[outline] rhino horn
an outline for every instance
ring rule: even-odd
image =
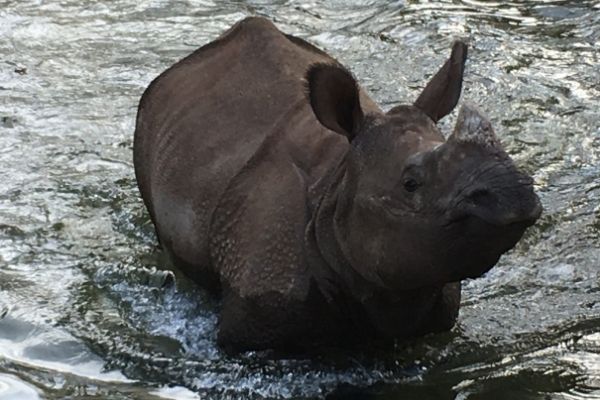
[[[449,139],[455,142],[468,142],[477,144],[488,147],[500,147],[500,143],[495,134],[490,121],[474,104],[464,104],[460,109],[455,128]]]

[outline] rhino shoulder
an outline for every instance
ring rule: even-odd
[[[274,343],[289,343],[307,335],[308,320],[312,317],[308,309],[311,299],[311,276],[306,263],[303,245],[304,231],[307,219],[307,188],[301,172],[285,155],[278,155],[276,150],[262,148],[232,180],[221,197],[213,215],[210,230],[210,256],[215,270],[219,275],[223,294],[218,341],[225,348],[239,349],[253,348],[257,349],[270,347]]]
[[[289,157],[284,154],[278,154],[278,149],[270,148],[268,139],[257,152],[231,181],[221,196],[212,216],[210,227],[210,249],[211,259],[225,286],[236,289],[242,297],[264,292],[275,291],[295,296],[302,296],[297,291],[298,285],[306,274],[302,242],[307,218],[307,186],[302,173]]]

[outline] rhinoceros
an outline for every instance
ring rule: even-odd
[[[398,105],[384,113],[338,61],[304,40],[281,32],[267,19],[252,16],[237,23],[217,39],[195,51],[159,75],[145,91],[139,103],[134,140],[134,164],[138,186],[162,246],[177,268],[195,281],[222,297],[217,339],[221,347],[232,352],[264,349],[295,350],[317,345],[395,341],[428,333],[449,330],[457,320],[462,279],[480,277],[519,241],[527,227],[535,223],[542,209],[531,178],[518,170],[497,139],[489,120],[474,105],[462,104],[454,130],[446,141],[435,123],[451,112],[459,100],[467,51],[466,43],[455,41],[450,56],[411,105]]]

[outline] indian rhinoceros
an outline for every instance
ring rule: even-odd
[[[351,73],[333,58],[302,39],[282,33],[267,19],[252,17],[240,21],[212,43],[207,44],[166,70],[149,85],[139,103],[134,142],[134,163],[138,185],[161,244],[178,268],[197,282],[222,295],[217,343],[231,351],[272,348],[286,350],[321,344],[395,340],[452,328],[458,315],[461,279],[479,277],[495,265],[501,255],[513,247],[542,213],[530,177],[519,171],[497,140],[490,123],[474,105],[462,105],[454,131],[446,141],[435,124],[456,106],[460,95],[468,46],[457,40],[449,57],[412,105],[399,105],[385,112],[359,87]]]

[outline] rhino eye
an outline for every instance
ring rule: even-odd
[[[404,181],[404,187],[406,191],[410,192],[414,192],[418,189],[419,185],[419,184],[416,180],[412,178],[409,178]]]

